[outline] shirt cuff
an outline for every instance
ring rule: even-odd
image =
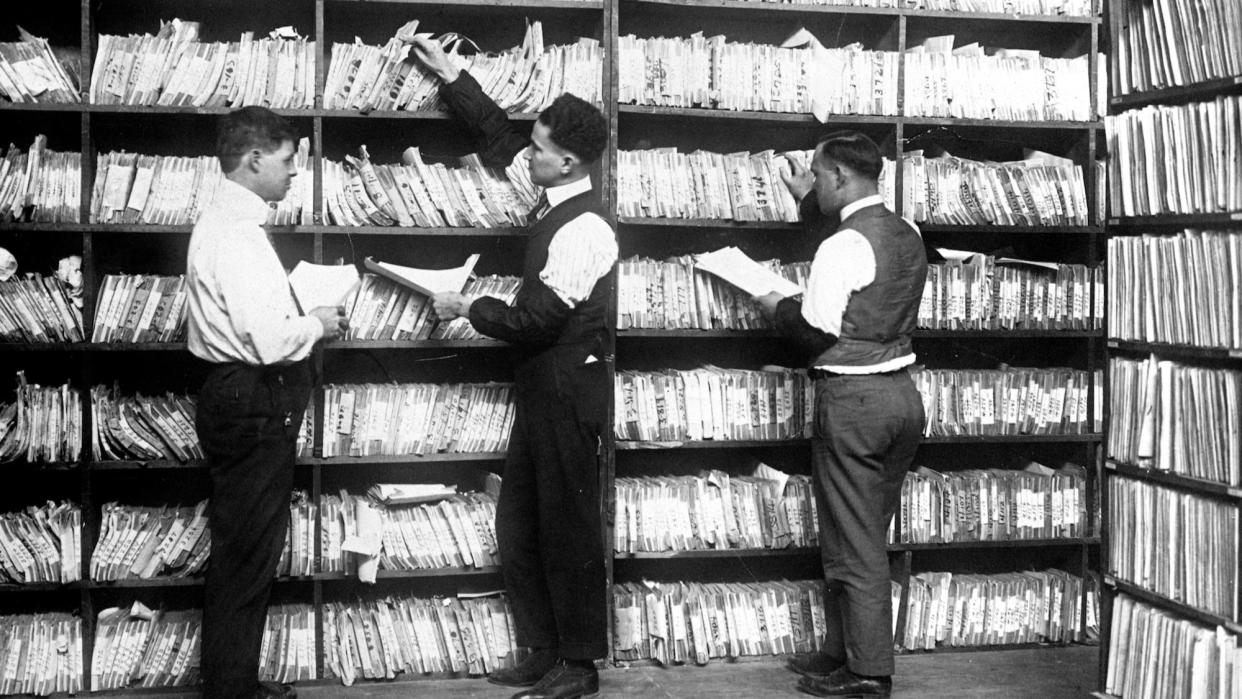
[[[308,330],[314,341],[317,341],[323,338],[325,334],[325,330],[322,322],[317,318],[313,316],[303,316],[304,319],[307,324]]]

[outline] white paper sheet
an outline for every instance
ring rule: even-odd
[[[739,249],[731,246],[695,256],[697,268],[712,274],[737,287],[752,296],[763,296],[773,291],[787,297],[800,295],[804,292],[798,285],[764,267],[749,257]]]
[[[355,265],[320,265],[302,261],[289,273],[289,282],[303,311],[308,313],[312,308],[344,306],[354,293],[359,282],[359,276]]]

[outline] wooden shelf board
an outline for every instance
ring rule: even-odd
[[[1242,624],[1226,617],[1201,610],[1173,600],[1129,582],[1117,578],[1111,575],[1106,574],[1102,576],[1104,584],[1139,600],[1172,612],[1194,621],[1211,626],[1221,626],[1235,634],[1242,634]]]
[[[1106,344],[1109,349],[1133,352],[1152,353],[1170,358],[1223,360],[1242,359],[1242,349],[1213,348],[1163,343],[1154,343],[1113,339],[1109,339]]]
[[[1107,221],[1110,227],[1128,227],[1169,228],[1227,226],[1237,227],[1242,221],[1242,211],[1189,214],[1160,214],[1147,216],[1109,217]]]
[[[378,570],[376,576],[378,580],[424,579],[442,577],[481,576],[494,576],[499,575],[501,570],[497,565],[493,567],[475,568],[452,567],[420,570]],[[355,583],[359,582],[357,575],[347,575],[343,573],[318,573],[311,576],[312,579],[324,582]]]
[[[578,9],[587,10],[603,10],[603,0],[328,0],[329,4],[338,2],[351,4],[368,3],[449,6],[468,6],[474,8],[500,7],[565,9],[572,10]]]
[[[298,227],[303,232],[330,235],[398,236],[445,237],[469,237],[473,236],[488,237],[526,237],[526,228],[510,226],[493,228],[471,227],[445,227],[429,228],[390,226],[362,226],[358,227],[315,225]]]
[[[1109,459],[1105,463],[1106,469],[1123,476],[1154,482],[1180,489],[1213,496],[1242,500],[1242,487],[1186,476],[1165,471],[1128,464]]]
[[[916,223],[922,233],[995,233],[1009,235],[1071,235],[1098,234],[1104,231],[1103,226],[1040,226],[989,224],[957,225],[953,224]]]
[[[1047,434],[1025,435],[960,435],[923,437],[922,444],[982,444],[1005,443],[1058,443],[1097,442],[1101,440],[1101,435],[1096,432],[1086,434]]]
[[[740,448],[806,447],[810,446],[810,440],[802,438],[775,440],[714,440],[671,442],[648,442],[624,440],[617,440],[615,443],[617,452],[633,452],[673,450],[721,449]]]
[[[1242,76],[1233,76],[1180,86],[1175,86],[1143,92],[1137,92],[1109,98],[1109,106],[1121,110],[1155,104],[1159,104],[1213,99],[1219,94],[1236,90],[1242,86]]]
[[[434,463],[491,461],[504,461],[505,452],[471,452],[469,453],[441,453],[422,455],[391,455],[320,457],[305,457],[297,459],[299,465],[315,465],[328,467],[337,466],[362,466],[392,464],[400,464],[416,466]]]
[[[506,348],[511,347],[508,343],[492,339],[472,339],[450,340],[418,340],[412,341],[394,340],[390,341],[380,340],[356,340],[336,341],[326,344],[323,348],[325,352],[331,352],[355,350],[425,350],[448,349],[487,349]]]

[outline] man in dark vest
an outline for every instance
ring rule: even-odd
[[[821,652],[793,657],[789,666],[802,675],[798,689],[819,696],[889,696],[894,668],[890,583],[885,534],[899,504],[904,476],[913,460],[925,420],[921,398],[906,368],[916,360],[910,344],[926,276],[927,260],[920,234],[913,226],[885,208],[877,186],[883,162],[878,147],[862,133],[841,130],[825,137],[817,146],[810,173],[797,166],[787,182],[795,196],[803,199],[802,216],[810,231],[817,231],[822,217],[840,214],[840,226],[818,246],[802,302],[772,294],[755,299],[783,335],[794,340],[808,352],[816,397],[813,443],[813,465],[824,572],[827,585],[825,642]]]
[[[573,699],[598,693],[598,677],[593,661],[607,654],[606,588],[598,466],[611,394],[608,364],[613,354],[614,334],[608,322],[617,256],[617,242],[588,173],[607,145],[607,122],[598,109],[573,95],[562,94],[538,117],[529,139],[511,127],[507,117],[467,72],[457,70],[435,41],[412,39],[415,56],[443,81],[440,97],[474,134],[483,163],[505,167],[517,158],[527,158],[531,182],[546,189],[531,216],[521,287],[512,306],[491,297],[470,298],[456,293],[437,294],[433,304],[442,321],[463,316],[481,333],[511,343],[516,353],[515,384],[516,415],[505,464],[496,524],[504,581],[515,619],[517,643],[533,652],[515,668],[493,672],[489,681],[509,686],[530,686],[513,699]]]

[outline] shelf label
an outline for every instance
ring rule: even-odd
[[[1120,222],[1118,218],[1108,219],[1108,225],[1119,225]]]
[[[1234,487],[1230,487],[1226,489],[1226,493],[1231,497],[1238,498],[1242,498],[1242,489]]]
[[[1233,358],[1242,358],[1242,350],[1238,349],[1229,349],[1228,352],[1228,357]]]
[[[1116,349],[1120,346],[1118,341],[1113,340],[1109,340],[1107,343],[1108,348]]]
[[[1242,220],[1242,212],[1236,212],[1229,215],[1230,220],[1235,221]]]

